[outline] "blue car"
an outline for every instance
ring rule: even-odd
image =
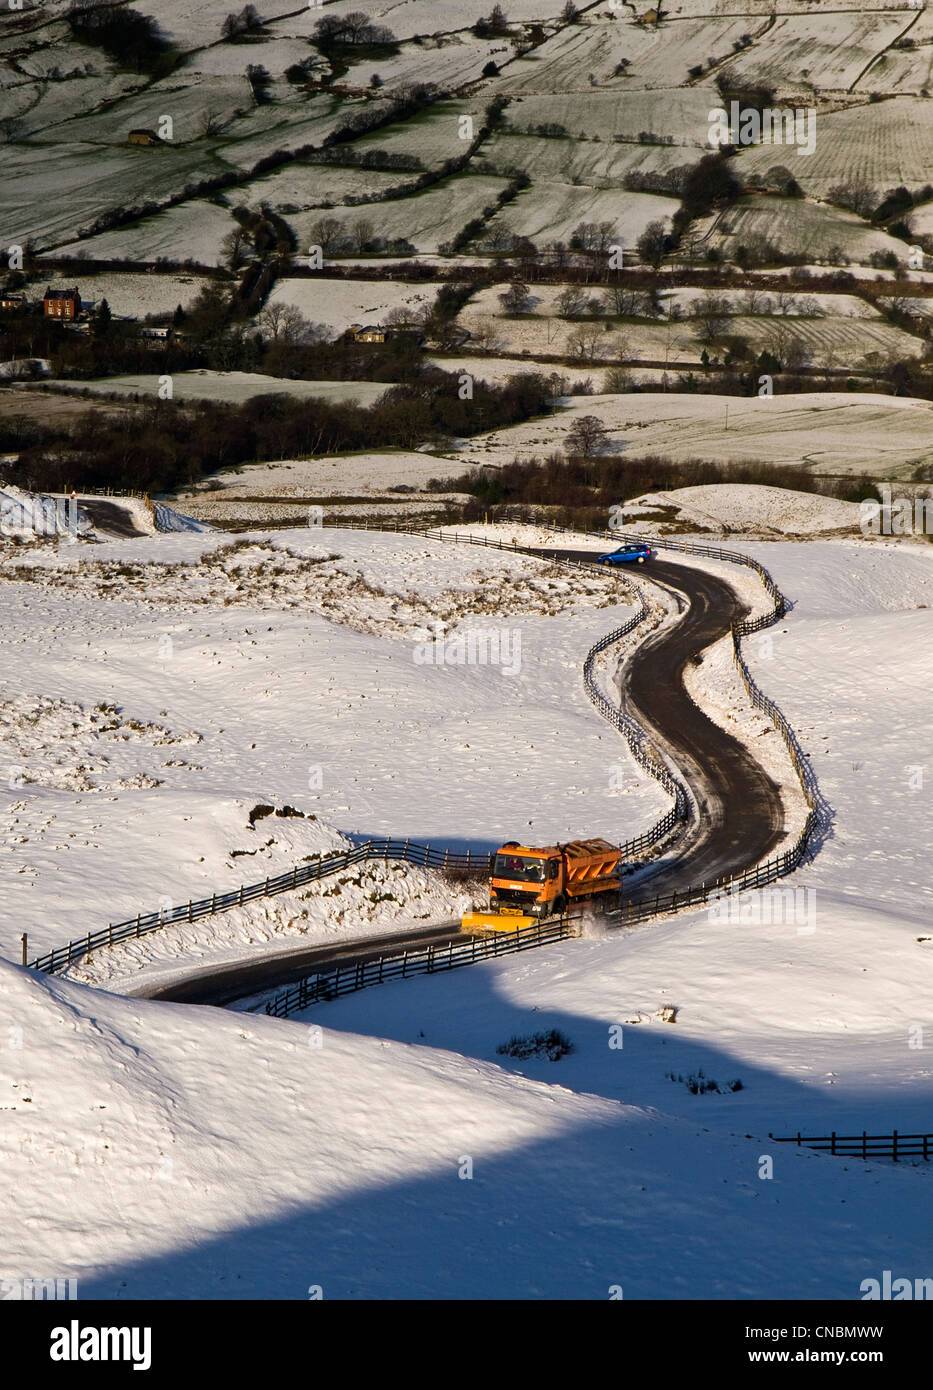
[[[628,544],[598,558],[598,563],[610,565],[632,563],[642,563],[651,558],[652,552],[649,546],[633,544]]]

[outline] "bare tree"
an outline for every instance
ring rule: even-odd
[[[508,23],[506,15],[500,4],[495,4],[488,21],[490,35],[497,37],[501,37],[507,35],[508,31]]]
[[[606,294],[606,312],[621,317],[627,317],[636,316],[644,308],[643,297],[640,293],[627,285],[620,283],[610,287]]]
[[[648,224],[636,243],[636,249],[640,259],[654,269],[659,269],[667,249],[667,234],[665,223],[659,219]]]
[[[611,352],[614,357],[629,363],[637,361],[641,355],[634,342],[632,335],[623,329],[613,334],[610,339]]]
[[[208,137],[214,136],[220,132],[226,122],[225,112],[221,108],[213,107],[206,107],[202,114],[200,121],[200,131],[203,136]]]
[[[312,245],[319,245],[325,254],[338,242],[342,235],[343,231],[342,223],[336,218],[324,216],[316,220],[310,229],[310,236]]]
[[[246,250],[250,243],[248,234],[242,226],[236,224],[230,232],[223,238],[222,247],[225,262],[231,271],[237,271],[247,260]]]
[[[797,299],[795,294],[791,290],[782,288],[776,292],[774,300],[776,311],[783,316],[794,314],[798,311]]]
[[[297,306],[278,302],[266,305],[257,317],[256,321],[262,335],[275,341],[295,343],[301,340],[310,326]]]
[[[473,321],[470,325],[470,334],[471,342],[481,350],[489,352],[502,351],[504,341],[499,326],[491,318],[480,318]]]
[[[598,359],[607,345],[605,332],[599,324],[579,324],[567,335],[566,344],[571,356],[581,361],[592,362]]]
[[[827,196],[829,202],[848,208],[863,218],[869,218],[878,206],[880,201],[879,190],[864,179],[856,179],[848,182],[836,184],[830,187]]]
[[[425,313],[411,305],[400,305],[389,310],[383,317],[381,321],[384,326],[391,327],[414,328],[423,326],[425,322]]]
[[[360,217],[354,220],[350,228],[350,234],[353,241],[354,249],[358,254],[362,254],[375,235],[376,230],[375,225],[371,220],[364,217]]]
[[[556,308],[559,315],[564,318],[570,318],[583,312],[587,303],[587,297],[584,291],[578,286],[571,285],[565,287],[556,298]]]
[[[27,127],[26,123],[20,116],[10,115],[0,119],[0,136],[8,142],[12,142],[25,135]]]
[[[767,338],[767,348],[785,368],[793,370],[808,364],[811,359],[810,349],[796,333],[790,324],[783,322],[773,324]]]
[[[507,251],[511,248],[515,240],[515,234],[509,225],[504,222],[495,222],[488,227],[484,240],[489,249],[493,251]]]
[[[607,442],[607,428],[599,418],[592,415],[578,417],[565,437],[564,444],[565,452],[569,455],[579,455],[589,457],[596,453]]]
[[[728,298],[714,292],[708,291],[691,305],[690,314],[695,326],[695,332],[698,340],[706,346],[712,345],[727,329],[730,321],[731,307]]]
[[[512,283],[507,291],[499,295],[499,300],[504,310],[508,313],[518,313],[524,311],[528,304],[530,296],[528,286],[522,282],[517,281]]]
[[[610,221],[596,222],[582,222],[573,230],[571,244],[576,242],[581,249],[601,255],[605,255],[615,239],[615,224]]]

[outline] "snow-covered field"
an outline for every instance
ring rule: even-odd
[[[667,221],[678,209],[677,199],[650,193],[630,192],[617,189],[594,189],[585,185],[577,186],[555,180],[538,180],[533,190],[527,190],[505,209],[501,219],[515,233],[541,243],[556,239],[568,240],[581,222],[612,221],[623,246],[632,248],[651,221]]]
[[[698,363],[705,344],[691,310],[704,296],[697,290],[685,290],[661,297],[663,306],[676,315],[634,322],[613,320],[612,301],[604,292],[581,292],[581,301],[595,301],[597,313],[585,319],[560,317],[559,297],[568,287],[557,285],[535,286],[520,317],[506,314],[499,298],[509,287],[502,283],[479,289],[460,313],[459,321],[471,334],[475,344],[488,350],[518,354],[580,357],[576,341],[581,330],[596,328],[596,343],[584,345],[587,354],[595,352],[597,360],[647,361],[673,365]],[[874,353],[882,360],[920,356],[924,350],[924,341],[886,322],[878,311],[849,295],[793,296],[779,313],[775,297],[759,292],[754,296],[740,289],[736,293],[717,296],[730,314],[724,332],[744,338],[755,357],[766,348],[785,361],[789,343],[799,343],[813,366],[855,366]]]
[[[189,308],[211,281],[204,277],[186,273],[125,273],[115,272],[84,274],[79,272],[77,278],[82,299],[97,304],[106,299],[113,313],[121,317],[143,318],[147,315],[164,315],[172,312],[180,305],[185,309]],[[45,289],[37,287],[30,295],[32,299],[40,300]]]
[[[441,245],[453,239],[469,221],[481,215],[483,208],[494,204],[497,197],[507,186],[507,180],[489,175],[464,175],[452,178],[409,197],[350,207],[337,206],[324,212],[319,210],[289,215],[287,219],[301,240],[310,239],[316,222],[323,216],[340,223],[346,234],[351,234],[354,223],[362,219],[374,223],[379,236],[390,240],[407,239],[419,252],[436,253]],[[413,144],[407,153],[422,154],[416,131],[409,134]],[[450,159],[463,151],[452,148],[443,156]],[[396,183],[408,182],[414,175],[398,175]],[[379,148],[387,147],[389,141],[379,140]]]
[[[650,825],[665,797],[631,765],[618,739],[593,713],[579,682],[587,647],[626,617],[626,587],[611,575],[578,576],[520,557],[410,538],[307,528],[232,541],[219,534],[162,535],[60,551],[52,544],[26,556],[20,547],[0,568],[0,600],[7,609],[2,766],[10,770],[2,949],[12,955],[24,930],[38,951],[142,911],[263,879],[322,847],[320,834],[387,835],[484,848],[519,831],[554,839],[590,831],[621,839]],[[440,621],[452,630],[495,629],[503,634],[500,664],[426,665],[415,658]],[[256,804],[289,805],[322,823],[288,819],[246,824]],[[17,662],[22,622],[26,618],[30,655],[28,673]],[[502,717],[512,698],[520,701],[521,718]],[[49,901],[67,903],[67,913],[49,916]],[[622,762],[626,769],[620,791],[611,774]],[[496,810],[490,810],[490,777],[496,780]],[[133,866],[126,876],[113,875],[114,863]]]
[[[824,265],[866,265],[873,254],[893,253],[906,266],[908,249],[904,243],[874,228],[851,212],[822,203],[773,197],[748,197],[740,201],[706,224],[697,224],[709,235],[710,243],[732,255],[740,245],[753,245],[758,241],[770,242],[785,255],[792,250]],[[742,173],[764,172],[780,160],[771,147],[742,152],[755,158]],[[800,177],[805,184],[808,175],[805,170]]]
[[[367,407],[384,394],[390,384],[366,381],[294,380],[255,373],[231,371],[219,372],[202,368],[172,374],[173,399],[181,400],[202,399],[238,403],[258,395],[283,394],[299,399],[324,399],[337,402],[354,400]],[[162,379],[154,373],[83,380],[79,383],[56,383],[57,389],[156,397]]]
[[[749,76],[783,90],[801,87],[834,92],[851,90],[866,71],[871,61],[903,35],[916,17],[916,12],[904,9],[890,13],[864,13],[859,6],[847,14],[779,15],[748,52],[737,56],[732,64],[741,77]],[[872,90],[870,78],[865,85]]]
[[[923,1168],[829,1158],[773,1143],[774,1134],[925,1130],[932,1084],[920,1039],[933,1005],[928,969],[930,890],[918,868],[926,853],[922,766],[928,723],[933,565],[926,551],[816,543],[755,547],[796,606],[783,623],[746,646],[756,677],[790,715],[835,812],[820,854],[785,885],[796,897],[740,900],[739,921],[716,906],[615,936],[602,934],[444,976],[398,982],[310,1010],[302,1022],[125,1000],[2,965],[3,1060],[10,1121],[0,1138],[5,1172],[20,1196],[7,1215],[3,1276],[77,1275],[83,1297],[305,1297],[311,1284],[331,1298],[609,1298],[743,1298],[858,1299],[864,1278],[929,1274]],[[137,710],[142,618],[107,637],[107,601],[70,598],[71,635],[49,643],[55,590],[29,605],[36,678],[56,675],[77,701],[103,669],[102,643],[113,643],[108,666]],[[320,846],[330,832],[298,819],[268,817],[238,830],[230,802],[216,834],[185,833],[192,850],[262,836]],[[245,713],[259,697],[240,666],[236,680],[241,725],[234,726],[222,668],[210,685],[211,717],[237,736],[240,778],[255,777]],[[561,1061],[512,1060],[496,1052],[510,1037],[558,1027],[574,1047]],[[472,786],[483,785],[482,825],[509,798],[499,742],[492,799],[487,764],[459,765],[460,824]],[[393,540],[350,536],[364,569],[412,576],[413,556]],[[568,674],[545,725],[576,716],[573,663],[586,626],[613,620],[610,608],[575,621],[575,644],[560,643]],[[305,736],[323,728],[307,663],[289,683],[267,662],[261,678],[271,690],[302,692]],[[418,589],[427,597],[480,555],[451,549],[419,562]],[[365,693],[400,700],[402,670],[369,648]],[[192,655],[174,675],[173,724],[181,732],[195,699]],[[565,764],[551,786],[535,763],[522,780],[534,787],[536,829],[568,772]],[[265,758],[264,788],[296,801],[286,768],[293,741],[277,765]],[[195,751],[230,794],[234,764],[220,765],[215,731]],[[438,825],[445,804],[438,781],[405,792]],[[361,667],[350,631],[338,631],[345,696]],[[583,707],[570,734],[579,757],[599,722]],[[391,731],[392,767],[417,778],[418,761],[398,741]],[[221,651],[218,617],[205,614],[199,631]],[[685,1083],[700,1072],[720,1090],[694,1095]],[[459,691],[473,710],[483,684]],[[132,559],[148,541],[112,547]],[[278,613],[274,633],[297,638]],[[338,700],[326,722],[345,719]],[[362,730],[355,713],[344,737]]]
[[[295,305],[307,319],[342,334],[354,323],[370,326],[382,323],[389,310],[405,307],[416,313],[427,311],[437,292],[432,286],[395,281],[340,280],[309,278],[284,278],[277,281],[269,298],[269,303]]]
[[[735,532],[744,535],[775,532],[785,535],[808,535],[835,532],[850,540],[858,536],[861,513],[858,504],[794,490],[746,484],[713,484],[652,493],[631,500],[624,505],[624,528],[651,530],[652,522],[685,527]]]
[[[65,255],[85,254],[89,260],[127,259],[156,261],[159,257],[178,262],[191,260],[201,265],[216,266],[224,261],[223,240],[237,226],[227,209],[203,200],[192,200],[134,224],[58,247],[58,254]]]
[[[794,175],[810,197],[825,197],[831,185],[857,179],[886,188],[902,184],[910,188],[922,188],[929,180],[929,164],[925,153],[933,116],[927,98],[899,96],[869,105],[855,105],[819,113],[814,153],[785,160],[785,151],[770,145],[744,148],[737,157],[743,178],[754,172],[764,174],[771,164],[792,162]],[[798,248],[806,254],[806,246]]]
[[[918,468],[933,461],[933,445],[926,443],[932,406],[927,401],[869,393],[776,394],[771,398],[723,398],[670,391],[573,399],[559,414],[467,440],[461,451],[463,458],[495,464],[510,461],[517,456],[543,458],[560,446],[576,415],[593,414],[607,425],[613,445],[635,454],[659,453],[673,457],[727,460],[759,459],[774,463],[805,464],[815,472],[868,474],[876,478],[910,478]]]
[[[394,487],[422,488],[430,479],[450,473],[450,460],[426,452],[397,450],[250,464],[243,467],[214,475],[209,482],[190,493],[180,494],[182,508],[214,497],[232,499],[239,497],[274,496],[282,499],[375,491],[381,494]]]

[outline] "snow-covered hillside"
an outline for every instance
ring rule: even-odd
[[[731,918],[721,904],[614,936],[592,929],[588,938],[444,976],[398,982],[310,1010],[301,1022],[126,1000],[0,966],[4,1080],[10,1122],[0,1137],[4,1170],[20,1197],[9,1213],[1,1275],[75,1274],[84,1297],[305,1297],[313,1284],[329,1297],[606,1298],[620,1286],[626,1298],[858,1298],[863,1278],[926,1272],[925,1169],[818,1156],[774,1143],[767,1134],[928,1129],[932,1082],[921,1043],[933,1006],[928,969],[930,890],[918,869],[926,853],[922,733],[927,720],[933,567],[925,550],[816,543],[756,547],[796,607],[776,629],[746,644],[756,678],[787,710],[835,813],[826,843],[774,900],[742,899]],[[535,701],[582,764],[509,779],[508,742],[494,745],[488,680],[458,686],[457,697],[479,722],[487,758],[456,762],[456,788],[442,794],[453,747],[423,783],[403,723],[423,719],[409,665],[393,664],[375,638],[276,612],[281,644],[263,634],[262,679],[253,682],[209,610],[199,613],[190,656],[176,671],[170,708],[179,735],[199,698],[212,714],[191,754],[206,763],[201,802],[250,780],[293,800],[289,767],[337,723],[344,748],[391,749],[395,777],[366,782],[373,823],[418,804],[421,832],[447,831],[452,811],[479,831],[523,800],[537,826],[556,826],[581,786],[575,822],[595,831],[598,716],[576,701],[580,649],[618,613],[577,601],[571,641],[563,617],[546,618],[556,669],[533,663],[521,747],[528,748]],[[168,699],[168,677],[144,700],[145,608],[73,597],[71,650],[55,589],[29,599],[37,680],[83,702],[104,654],[133,716]],[[496,560],[445,547],[435,573],[394,538],[337,537],[346,561],[387,576],[395,563],[422,595],[448,592],[456,572]],[[272,834],[275,854],[325,845],[328,831],[300,819],[267,817],[237,831],[229,818],[212,837],[198,816],[164,847],[204,852]],[[115,892],[114,861],[157,878],[166,858],[160,842],[122,841],[102,799],[84,791],[110,847],[96,874],[84,868],[84,896]],[[575,1049],[559,1061],[509,1059],[496,1051],[510,1036],[559,1028]],[[314,634],[319,659],[340,653],[344,698],[315,715],[323,693],[297,624]],[[72,910],[81,893],[51,876],[42,879],[43,902]],[[125,543],[128,556],[149,547],[213,546],[214,538],[178,537]],[[59,707],[56,717],[72,739],[84,738],[82,719]],[[35,808],[60,792],[19,788]],[[705,1095],[688,1088],[691,1076],[719,1084]],[[380,703],[362,723],[361,695]],[[414,734],[436,757],[425,723]],[[247,746],[265,725],[264,753]],[[211,678],[206,653],[225,663]]]
[[[33,953],[134,915],[266,878],[335,843],[335,831],[363,838],[389,834],[483,850],[518,833],[568,839],[586,830],[621,840],[649,826],[666,803],[663,794],[636,769],[615,734],[595,715],[580,685],[580,669],[588,647],[631,614],[628,587],[614,575],[577,575],[518,556],[405,537],[309,528],[231,539],[216,533],[156,535],[84,547],[16,549],[0,567],[1,642],[6,652],[0,696],[0,766],[9,770],[5,828],[8,848],[0,951],[18,957],[20,932],[27,931]],[[415,660],[441,622],[447,631],[494,630],[501,635],[499,664],[441,665]],[[452,915],[453,900],[435,883],[412,915]],[[252,807],[291,805],[317,821],[271,818],[248,824]],[[281,930],[293,919],[308,928],[294,902],[271,907]],[[382,915],[395,921],[399,906],[388,903]],[[67,913],[49,913],[49,902],[67,904]],[[248,923],[230,939],[248,941]]]

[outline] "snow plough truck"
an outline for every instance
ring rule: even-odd
[[[601,838],[542,847],[530,847],[508,841],[495,852],[491,873],[488,910],[472,910],[463,916],[461,925],[464,930],[478,929],[514,931],[550,916],[558,916],[587,900],[617,893],[620,887],[620,850]],[[607,904],[614,904],[611,898],[606,898]]]

